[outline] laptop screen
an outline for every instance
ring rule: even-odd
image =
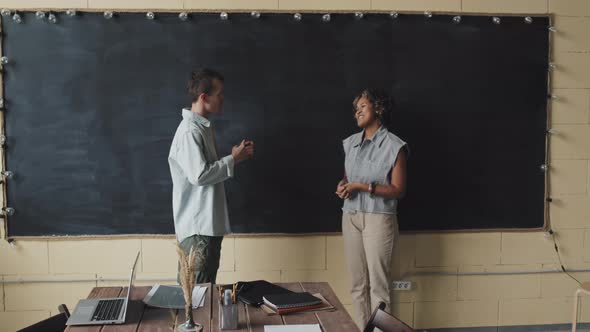
[[[131,271],[131,272],[128,289],[126,298],[125,303],[125,313],[123,317],[125,317],[131,292],[133,287],[133,284],[135,277],[137,269],[137,264],[140,253],[140,251],[138,251],[133,265]]]

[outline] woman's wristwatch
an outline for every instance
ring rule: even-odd
[[[372,182],[369,184],[368,191],[369,189],[369,194],[372,198],[373,194],[374,196],[376,184]]]

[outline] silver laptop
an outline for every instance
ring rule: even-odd
[[[129,300],[135,277],[136,267],[140,252],[138,252],[132,267],[127,294],[125,297],[111,298],[106,298],[84,299],[79,301],[76,307],[66,323],[66,325],[82,325],[123,324],[125,321]]]

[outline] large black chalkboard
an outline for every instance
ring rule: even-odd
[[[464,16],[460,24],[454,24],[451,16],[400,15],[396,20],[385,14],[370,14],[357,21],[352,14],[333,14],[328,24],[320,14],[304,14],[300,23],[290,14],[267,14],[256,20],[248,14],[231,14],[228,22],[211,13],[192,14],[189,21],[180,21],[175,13],[159,13],[153,22],[140,13],[123,13],[108,21],[99,13],[82,13],[72,18],[59,14],[57,24],[35,19],[34,13],[26,12],[22,24],[3,19],[3,51],[10,61],[3,73],[6,104],[7,166],[17,175],[7,183],[7,204],[17,211],[9,220],[9,236],[48,235],[173,234],[170,178],[167,161],[168,150],[183,107],[189,104],[185,83],[191,69],[201,66],[213,67],[226,75],[226,100],[223,114],[214,119],[221,154],[228,154],[232,145],[247,137],[258,144],[255,160],[238,166],[235,178],[227,183],[231,222],[235,233],[299,233],[340,231],[341,203],[333,191],[344,170],[341,140],[356,131],[350,103],[357,92],[367,86],[382,87],[392,91],[398,106],[391,130],[410,143],[408,194],[400,203],[400,221],[402,230],[432,230],[518,228],[537,228],[544,225],[544,174],[538,169],[545,159],[545,144],[548,50],[548,17],[535,17],[531,25],[521,17],[504,17],[498,26],[488,17]]]

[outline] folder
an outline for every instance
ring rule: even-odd
[[[263,296],[274,294],[280,294],[293,293],[293,292],[282,287],[276,285],[264,280],[255,280],[257,281],[241,282],[238,283],[238,298],[242,303],[258,306],[264,303]]]

